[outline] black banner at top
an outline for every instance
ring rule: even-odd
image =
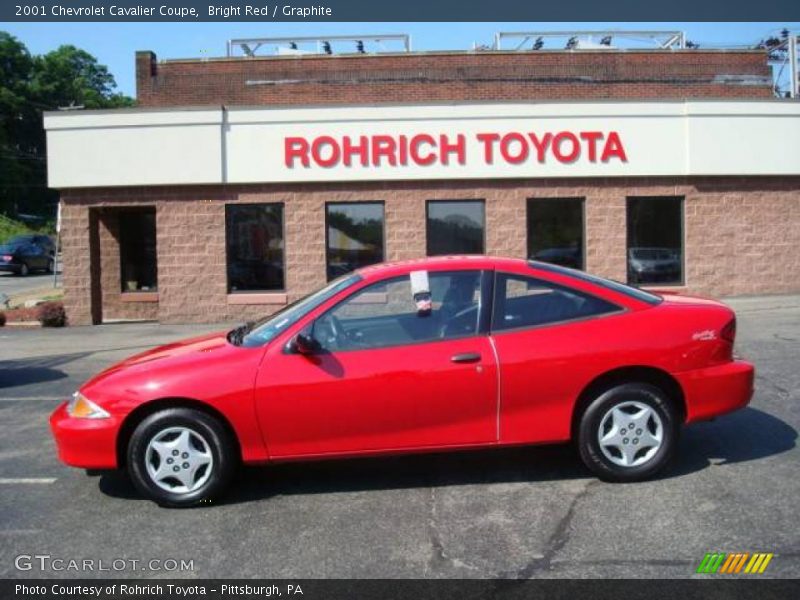
[[[649,2],[641,0],[571,0],[567,2],[528,0],[314,0],[231,0],[214,2],[207,0],[4,0],[0,5],[0,21],[9,22],[149,22],[164,21],[187,22],[215,21],[294,22],[453,22],[510,21],[543,22],[610,21],[623,22],[646,21],[800,21],[800,0],[765,0],[757,3],[752,0],[671,0],[667,2]]]

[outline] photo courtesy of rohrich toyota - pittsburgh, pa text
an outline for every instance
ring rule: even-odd
[[[0,600],[321,600],[608,599],[787,600],[800,597],[800,6],[791,0],[635,3],[624,0],[558,2],[313,0],[204,2],[200,0],[16,0],[0,5]]]

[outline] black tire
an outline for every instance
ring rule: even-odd
[[[28,275],[30,271],[29,267],[26,263],[22,263],[19,271],[19,275],[23,277]]]
[[[163,410],[146,417],[135,429],[128,444],[127,459],[127,467],[133,483],[142,495],[165,507],[186,507],[208,503],[218,497],[225,490],[233,475],[238,462],[238,457],[235,443],[225,426],[215,418],[201,411],[182,407]],[[205,481],[195,489],[175,492],[164,489],[157,484],[148,471],[148,459],[159,461],[157,454],[148,451],[149,443],[171,429],[188,430],[194,433],[193,442],[201,447],[205,444],[212,458]],[[197,469],[202,478],[206,476],[205,471]],[[184,460],[179,456],[174,459],[179,462]],[[198,439],[204,443],[199,445]]]
[[[642,383],[629,383],[616,386],[603,392],[588,405],[582,415],[579,424],[577,439],[578,449],[583,463],[603,480],[615,482],[629,482],[645,480],[655,475],[667,465],[673,456],[677,445],[679,430],[679,423],[674,405],[662,390],[654,385]],[[622,446],[605,445],[605,452],[601,447],[599,439],[601,427],[605,425],[603,434],[611,434],[613,427],[608,427],[610,423],[616,423],[616,419],[608,415],[615,406],[627,414],[624,410],[636,410],[634,403],[648,406],[657,417],[648,420],[650,432],[658,431],[658,419],[662,430],[660,446],[650,446],[657,449],[648,458],[646,446],[626,446],[635,439],[639,444],[639,437],[632,437],[642,429],[636,428],[625,439],[625,451],[642,453],[638,459],[634,456],[629,467],[615,463],[606,453],[612,454],[617,460],[624,461],[627,457],[621,452]],[[631,422],[622,424],[623,429],[631,426]],[[642,460],[642,464],[637,464],[637,460]]]
[[[45,269],[48,274],[52,274],[54,269],[54,259],[50,258],[47,263],[46,269]]]

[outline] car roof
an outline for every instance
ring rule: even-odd
[[[415,270],[479,269],[478,270],[530,265],[529,260],[481,255],[447,255],[387,262],[360,268],[356,272],[367,280],[394,274],[400,275]]]

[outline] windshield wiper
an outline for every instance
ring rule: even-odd
[[[243,342],[245,336],[252,330],[255,325],[255,321],[250,321],[233,329],[227,334],[227,340],[232,344],[239,347]]]

